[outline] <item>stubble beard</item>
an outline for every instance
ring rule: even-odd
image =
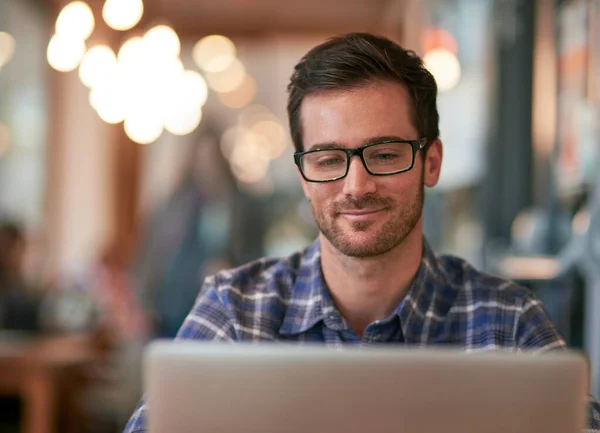
[[[359,199],[349,197],[342,202],[335,203],[327,209],[316,209],[312,201],[311,204],[317,225],[324,237],[342,254],[350,257],[365,258],[381,255],[400,245],[416,226],[421,218],[424,200],[424,186],[422,181],[421,185],[408,203],[399,203],[390,198],[369,195]],[[364,209],[366,208],[385,209],[381,212],[388,214],[385,223],[378,228],[372,227],[379,225],[377,221],[343,221],[342,211]]]

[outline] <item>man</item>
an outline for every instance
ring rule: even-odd
[[[234,270],[224,271],[207,279],[192,310],[179,331],[178,338],[192,340],[318,342],[331,346],[350,344],[458,345],[469,351],[497,349],[527,349],[550,350],[566,346],[538,301],[527,289],[479,272],[457,257],[436,257],[421,234],[424,186],[433,187],[438,181],[442,159],[442,143],[439,138],[436,83],[419,58],[386,39],[365,34],[352,34],[334,38],[312,49],[296,66],[289,85],[288,116],[296,152],[295,159],[306,198],[310,202],[321,234],[312,246],[285,259],[260,259]],[[129,433],[144,431],[145,407],[142,401],[125,430]],[[593,402],[590,419],[591,428],[600,428],[600,416]]]

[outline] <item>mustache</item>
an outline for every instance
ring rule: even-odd
[[[358,198],[350,196],[344,200],[334,204],[334,208],[336,213],[340,213],[345,211],[354,210],[361,210],[367,208],[382,208],[386,209],[391,207],[393,204],[393,199],[385,197],[373,196],[368,195],[363,197]]]

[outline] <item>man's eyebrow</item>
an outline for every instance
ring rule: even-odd
[[[389,135],[385,136],[378,136],[370,137],[361,144],[364,145],[378,143],[388,141],[410,141],[410,139],[404,137]]]
[[[388,141],[408,141],[409,139],[403,137],[397,136],[387,135],[385,136],[376,136],[370,137],[362,142],[358,147],[363,146],[369,144],[378,143]],[[319,149],[343,148],[345,147],[336,142],[325,142],[312,145],[312,146],[306,150],[309,151]]]
[[[323,142],[325,143],[320,143],[312,145],[308,150],[325,149],[341,149],[345,148],[345,147],[336,142]]]

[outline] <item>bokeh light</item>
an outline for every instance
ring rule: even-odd
[[[103,18],[108,26],[115,30],[124,31],[131,29],[141,20],[144,12],[143,0],[106,0],[102,12]]]
[[[184,76],[184,68],[182,62],[178,59],[164,59],[161,61],[158,59],[150,57],[145,59],[142,63],[132,68],[127,68],[126,73],[133,79],[141,80],[151,86],[160,94],[165,94],[165,97],[168,97],[168,92],[173,88],[174,84],[182,81]]]
[[[148,144],[158,139],[165,129],[175,135],[186,135],[195,130],[202,120],[202,106],[206,103],[208,95],[208,86],[204,77],[197,71],[185,70],[180,58],[181,44],[178,36],[172,28],[164,25],[158,25],[148,30],[143,37],[132,37],[121,46],[116,56],[112,52],[101,48],[91,49],[81,67],[80,72],[83,82],[91,88],[89,102],[101,119],[108,123],[118,123],[123,121],[125,132],[130,139],[140,144]],[[98,72],[96,78],[92,72]]]
[[[277,117],[274,115],[268,107],[258,104],[253,104],[243,109],[238,115],[238,123],[242,126],[249,129],[255,124],[263,120],[269,120],[278,121]]]
[[[244,80],[240,86],[232,92],[218,93],[219,100],[227,107],[236,109],[245,107],[254,100],[256,93],[256,83],[252,75],[246,74]]]
[[[210,88],[218,92],[232,92],[241,86],[245,79],[246,74],[244,65],[236,58],[227,69],[219,72],[206,72],[206,78]]]
[[[71,71],[78,67],[85,53],[86,49],[84,41],[66,36],[62,35],[56,34],[50,40],[47,50],[47,59],[51,67],[59,71],[64,72]]]
[[[458,54],[458,44],[452,33],[443,28],[434,26],[426,29],[423,33],[422,41],[423,51],[426,53],[435,49],[443,48],[455,54]]]
[[[264,151],[269,159],[276,159],[281,155],[287,146],[286,137],[286,132],[282,125],[278,122],[273,120],[260,120],[253,125],[250,129],[258,138],[259,136],[262,147],[262,151]]]
[[[152,28],[146,32],[143,38],[148,50],[152,53],[152,57],[159,59],[174,59],[179,56],[181,49],[181,44],[178,35],[171,27],[164,25],[159,25]]]
[[[236,58],[236,48],[232,41],[227,37],[220,35],[210,35],[203,38],[196,43],[192,50],[192,57],[197,66],[207,72],[220,72],[230,67]]]
[[[263,124],[256,127],[258,134],[250,129],[238,124],[227,129],[223,134],[220,141],[220,149],[224,156],[229,162],[233,173],[238,180],[245,183],[250,184],[258,182],[262,182],[266,179],[270,161],[274,152],[269,141],[275,137],[280,137],[280,131],[275,131],[280,125]],[[262,122],[273,122],[270,120],[265,120]]]
[[[193,102],[195,104],[201,107],[206,103],[208,96],[208,88],[205,78],[197,72],[189,70],[184,72],[180,79],[182,90],[186,91]]]
[[[119,64],[123,65],[134,64],[140,62],[144,54],[143,40],[140,36],[136,36],[129,39],[123,43],[118,52],[117,57]]]
[[[95,20],[91,9],[88,4],[82,1],[75,1],[68,4],[62,9],[57,18],[55,28],[56,34],[69,38],[85,41],[93,32],[95,27]]]
[[[15,47],[15,41],[14,37],[10,34],[6,32],[0,32],[0,69],[6,64],[10,61],[14,53]]]
[[[87,87],[92,88],[104,79],[111,76],[115,73],[117,66],[117,58],[112,49],[104,45],[98,45],[89,49],[83,58],[79,67],[79,76],[82,83]]]
[[[423,58],[424,63],[427,69],[431,72],[435,79],[440,92],[448,91],[455,87],[460,80],[461,74],[461,69],[459,61],[454,53],[444,48],[439,48],[428,51]]]
[[[159,113],[154,110],[153,107],[145,107],[139,104],[139,106],[127,113],[124,123],[124,129],[127,136],[133,141],[139,144],[149,144],[157,140],[161,135],[164,130],[162,120]]]
[[[223,155],[227,160],[231,160],[231,155],[237,143],[243,141],[248,130],[239,125],[235,125],[226,129],[223,133],[220,140],[220,148]]]
[[[166,130],[175,135],[183,136],[191,133],[198,127],[201,121],[202,115],[201,109],[194,106],[187,106],[183,104],[171,107],[163,113],[163,122]]]
[[[180,76],[165,85],[164,90],[161,107],[162,117],[165,129],[175,135],[187,135],[196,129],[201,121],[202,115],[201,109],[206,101],[208,92],[206,83],[201,75],[194,71],[184,71]]]
[[[107,123],[112,124],[116,124],[121,122],[125,119],[127,104],[125,91],[118,81],[106,81],[91,90],[89,100],[90,104],[95,110],[100,118]]]
[[[269,165],[269,161],[256,156],[256,147],[253,143],[249,141],[236,146],[231,156],[230,163],[232,171],[237,178],[242,181],[248,183],[258,182],[266,176]]]

